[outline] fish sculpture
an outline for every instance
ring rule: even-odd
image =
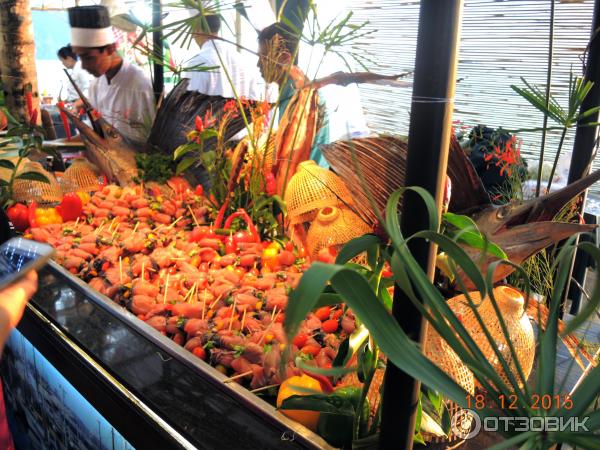
[[[100,117],[94,117],[93,126],[102,133],[97,132],[82,121],[74,114],[65,108],[58,107],[71,121],[79,131],[86,148],[85,156],[101,170],[107,177],[109,181],[124,186],[128,186],[134,183],[134,179],[137,174],[137,167],[135,159],[136,148],[112,126],[104,119]]]
[[[480,232],[503,249],[510,261],[519,264],[543,249],[576,233],[593,231],[595,225],[556,222],[552,220],[567,203],[600,179],[599,170],[553,193],[527,201],[515,201],[499,206],[492,203],[471,163],[456,139],[452,136],[449,154],[447,174],[452,182],[452,195],[449,206],[451,212],[467,215],[473,218]],[[322,147],[323,154],[335,172],[345,181],[355,200],[355,210],[370,226],[376,226],[378,213],[383,214],[388,197],[404,184],[408,145],[404,140],[394,136],[379,136],[337,142]],[[493,281],[497,283],[515,270],[509,265],[500,265],[494,273]],[[465,245],[461,245],[471,258],[477,261],[481,259],[481,250]],[[480,269],[485,273],[490,264],[499,259],[489,253],[480,263]],[[475,289],[474,284],[464,274],[458,273],[468,289]]]

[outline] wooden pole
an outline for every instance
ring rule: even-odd
[[[33,107],[39,111],[39,98],[35,57],[35,46],[32,19],[29,0],[0,0],[0,71],[6,106],[14,116],[29,120],[26,107],[25,92],[30,88],[33,95]],[[38,114],[38,124],[42,115]]]
[[[162,9],[160,0],[152,0],[152,11],[153,15],[152,19],[152,23],[154,30],[152,34],[153,38],[153,44],[152,46],[154,55],[160,63],[154,61],[153,84],[153,88],[156,102],[158,102],[163,93],[164,87],[164,83],[163,48],[163,36],[161,28],[162,24]]]
[[[451,130],[462,6],[462,0],[421,0],[408,145],[406,186],[419,186],[425,188],[435,199],[440,212],[446,173]],[[386,370],[382,408],[382,417],[379,449],[412,449],[421,381],[414,379],[390,362]],[[416,308],[397,286],[394,294],[393,315],[409,337],[422,344],[426,338],[427,324]],[[403,210],[410,212],[402,215],[401,226],[403,235],[407,237],[429,227],[427,210],[423,202],[416,194],[409,192],[404,197]],[[435,267],[436,246],[421,240],[410,241],[409,248],[417,261],[432,281]]]

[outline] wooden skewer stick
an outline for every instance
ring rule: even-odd
[[[194,293],[197,287],[197,282],[195,282],[192,286],[190,290],[189,292],[188,290],[189,298],[186,300],[189,302],[192,300],[193,296]],[[187,298],[187,293],[186,296]]]
[[[258,343],[258,345],[262,344],[262,342],[266,336],[268,331],[269,331],[274,323],[274,319],[276,319],[279,315],[281,311],[277,312],[277,313],[274,318],[272,318],[270,323],[265,329],[261,338]]]
[[[140,222],[139,221],[137,222],[136,223],[133,229],[133,233],[135,233],[136,232]]]
[[[247,310],[248,308],[246,307],[243,312],[241,323],[240,332],[243,332]]]
[[[187,205],[188,208],[195,224],[196,226],[200,226],[198,221],[190,205]]]
[[[142,262],[141,272],[141,276],[142,280],[145,280],[144,274],[145,276],[145,261]]]
[[[212,310],[213,308],[220,299],[221,299],[222,295],[219,295],[215,300],[209,307],[209,310]]]
[[[166,302],[167,295],[169,284],[170,273],[167,273],[165,289],[164,291],[163,304],[167,303]]]
[[[277,306],[274,306],[271,316],[270,320],[272,324],[274,318],[277,311]]]
[[[109,232],[111,232],[115,221],[116,221],[116,218],[117,217],[113,218],[108,229]]]
[[[168,229],[169,229],[175,226],[175,224],[181,220],[182,218],[183,220],[183,216],[180,217],[170,224],[167,228]]]
[[[77,217],[76,222],[75,220],[74,228],[77,228],[80,218],[81,217]]]
[[[263,387],[252,390],[250,392],[254,393],[270,389],[270,388],[279,386],[281,384],[274,384],[270,385],[264,386]]]
[[[119,256],[119,269],[120,283],[123,284],[123,280],[122,263],[122,258],[123,257]]]
[[[236,315],[236,298],[234,298],[234,301],[232,307],[232,311],[230,319],[230,321],[228,329],[230,331],[232,330],[232,326],[233,324],[234,318]]]
[[[202,320],[204,320],[205,316],[206,299],[206,295],[207,291],[205,287],[203,297],[202,314]]]
[[[246,372],[245,372],[226,379],[225,381],[224,379],[224,383],[229,383],[237,379],[242,378],[249,375],[253,374],[253,371],[251,370]]]

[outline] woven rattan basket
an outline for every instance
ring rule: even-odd
[[[494,295],[503,319],[506,325],[510,339],[524,374],[525,380],[521,379],[517,372],[516,365],[499,322],[491,300],[487,296],[482,302],[479,292],[470,293],[473,302],[478,305],[477,309],[501,354],[508,363],[512,373],[522,386],[531,372],[533,365],[535,351],[535,341],[533,329],[528,317],[524,312],[524,297],[519,291],[509,286],[501,286],[494,289]],[[477,345],[504,381],[508,384],[508,378],[489,342],[483,332],[472,309],[468,306],[468,302],[464,295],[451,298],[448,303],[454,312],[460,317],[463,324]]]
[[[287,207],[288,217],[292,225],[298,223],[309,222],[313,220],[318,210],[330,206],[345,205],[352,205],[352,199],[349,191],[344,182],[332,172],[319,166],[313,161],[308,160],[299,164],[298,169],[287,185],[285,192],[285,200]]]
[[[78,191],[91,192],[99,190],[99,178],[97,168],[85,158],[75,158],[70,167],[65,171],[61,180],[61,186],[64,193]]]
[[[310,257],[315,259],[320,250],[326,247],[340,247],[349,241],[355,238],[372,231],[370,227],[356,214],[344,207],[329,206],[319,210],[307,234],[307,246]]]
[[[15,179],[13,186],[13,197],[15,201],[23,203],[33,201],[42,204],[49,204],[61,201],[63,195],[59,184],[54,176],[43,168],[41,164],[37,162],[29,161],[22,168],[18,173],[35,172],[45,176],[48,179],[49,183],[39,181],[20,179]]]

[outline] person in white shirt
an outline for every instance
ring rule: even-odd
[[[276,101],[276,93],[274,89],[269,90],[256,65],[257,58],[244,50],[240,52],[234,44],[216,38],[221,26],[221,18],[217,15],[201,15],[195,10],[191,14],[197,15],[194,38],[201,51],[186,64],[190,69],[182,74],[182,78],[188,78],[188,91],[196,91],[206,95],[217,96],[228,98],[243,97],[250,100],[261,101],[265,100]]]
[[[115,127],[124,137],[134,143],[145,143],[155,116],[156,108],[153,90],[149,79],[141,69],[124,61],[116,51],[115,40],[110,21],[108,11],[104,6],[88,6],[68,8],[71,30],[71,45],[75,53],[81,60],[82,68],[97,78],[90,83],[89,92],[89,101],[99,114]]]
[[[77,56],[73,51],[70,45],[60,48],[57,53],[59,59],[67,70],[69,74],[84,95],[87,96],[90,82],[90,77],[88,73],[82,69],[81,64]],[[79,96],[77,92],[70,81],[65,76],[62,93],[65,93],[61,95],[62,99],[67,102],[77,104],[74,106],[79,106],[78,103],[81,103]]]

